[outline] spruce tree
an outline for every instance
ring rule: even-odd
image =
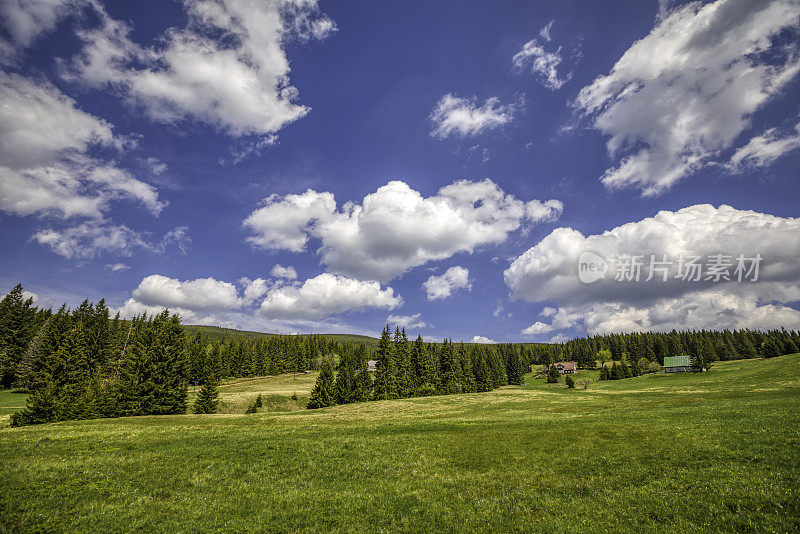
[[[410,346],[411,380],[411,387],[413,391],[413,394],[418,395],[422,385],[425,380],[424,376],[426,371],[425,366],[426,366],[423,340],[419,334],[417,338]]]
[[[213,377],[205,382],[200,390],[196,399],[193,405],[193,410],[195,414],[211,414],[216,413],[218,406],[218,384]]]
[[[367,401],[371,399],[373,395],[373,380],[370,372],[368,368],[366,356],[364,354],[360,359],[359,371],[356,376],[355,383],[354,401],[359,402]]]
[[[403,398],[413,396],[413,382],[410,353],[410,349],[406,333],[404,328],[401,330],[396,327],[393,343],[394,352],[393,356],[396,363],[397,387],[397,398]]]
[[[460,369],[460,373],[461,391],[467,393],[477,391],[475,376],[472,363],[472,357],[467,351],[464,343],[462,342],[459,346],[458,357]]]
[[[348,351],[343,357],[339,365],[334,386],[334,398],[336,404],[344,404],[354,402],[355,398],[356,380],[356,363],[354,360],[354,355]]]
[[[455,355],[453,351],[452,342],[445,339],[441,345],[439,363],[439,370],[440,382],[438,390],[438,394],[451,394],[459,392],[459,385],[457,379]]]
[[[476,388],[478,392],[484,392],[492,390],[492,381],[489,367],[485,353],[482,347],[479,347],[475,352],[475,358],[473,366],[476,380]]]
[[[487,362],[489,365],[492,378],[493,389],[507,384],[507,376],[504,364],[501,360],[497,351],[493,348],[488,348],[487,356],[488,354]]]
[[[633,374],[631,369],[627,363],[624,359],[621,363],[620,368],[620,378],[630,378],[634,375]]]
[[[599,380],[608,380],[609,378],[608,368],[604,365],[600,367]]]
[[[559,383],[559,372],[554,364],[550,364],[547,374],[546,383]]]
[[[390,330],[388,324],[382,332],[377,351],[376,350],[377,368],[374,384],[374,398],[380,400],[397,398],[397,368],[394,359],[394,350],[390,335]]]
[[[311,395],[307,408],[313,409],[325,407],[333,405],[336,401],[334,391],[334,371],[330,359],[326,358],[323,362],[321,368],[320,373],[313,389]]]
[[[758,358],[758,351],[748,336],[742,333],[738,338],[738,342],[737,351],[740,356],[744,358]]]
[[[29,344],[20,362],[16,367],[15,376],[14,387],[23,390],[27,390],[30,388],[35,362],[40,353],[44,348],[54,321],[54,316],[50,315]]]
[[[798,347],[791,338],[785,337],[783,343],[782,352],[784,355],[789,354],[793,354],[798,353]]]
[[[521,360],[519,352],[513,345],[509,345],[507,349],[507,363],[506,370],[509,384],[516,385],[520,385],[523,383],[523,379],[525,372],[524,365]]]
[[[90,376],[86,358],[86,344],[82,326],[79,322],[65,335],[56,352],[48,357],[47,368],[38,374],[24,410],[14,415],[12,422],[15,426],[90,417],[94,415],[88,408],[88,395]]]
[[[612,380],[618,380],[624,378],[620,369],[615,360],[612,365],[612,367],[609,374],[609,378]]]
[[[428,396],[436,394],[436,385],[438,382],[438,367],[435,355],[428,345],[423,341],[420,335],[414,342],[413,349],[417,363],[418,383],[415,394],[419,396]]]
[[[79,322],[69,333],[59,349],[58,359],[63,367],[54,373],[57,389],[57,411],[56,420],[84,419],[93,415],[88,408],[88,393],[91,376],[87,355],[88,351],[83,325]]]
[[[153,415],[185,413],[188,382],[188,373],[185,355],[185,338],[177,316],[171,316],[167,310],[147,321],[140,319],[125,357],[120,374],[119,387],[120,415]],[[204,380],[208,383],[218,383],[222,378],[215,368],[208,368]]]
[[[0,354],[2,358],[0,362],[0,387],[7,388],[12,385],[16,377],[16,370],[30,341],[34,336],[36,328],[35,320],[36,312],[32,298],[25,298],[21,284],[17,284],[0,302]]]
[[[575,387],[575,383],[573,379],[570,375],[566,375],[565,379],[565,383],[568,389],[569,388],[573,388]]]

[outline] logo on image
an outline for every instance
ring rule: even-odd
[[[600,279],[604,278],[608,270],[608,264],[604,258],[592,252],[586,251],[580,255],[578,262],[578,273],[580,281],[587,284],[593,283]]]

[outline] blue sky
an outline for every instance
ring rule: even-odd
[[[276,332],[378,332],[387,320],[434,340],[556,341],[587,333],[676,328],[800,328],[800,220],[798,216],[800,124],[798,98],[800,6],[797,1],[638,2],[255,2],[213,1],[102,3],[93,0],[4,2],[0,38],[0,247],[0,284],[7,288],[20,281],[44,304],[104,298],[125,316],[170,307],[190,322]],[[612,262],[617,255],[708,257],[715,254],[763,258],[758,280],[682,280],[674,263],[667,281],[616,281],[612,275],[589,285],[578,280],[578,258],[587,249]]]

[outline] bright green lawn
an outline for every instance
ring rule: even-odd
[[[486,393],[366,403],[324,409],[251,415],[171,416],[61,423],[0,431],[0,521],[7,530],[36,531],[292,531],[436,531],[649,532],[740,531],[784,532],[800,530],[800,354],[772,359],[718,363],[709,374],[650,375],[634,379],[592,383],[587,390],[547,387],[542,380]]]

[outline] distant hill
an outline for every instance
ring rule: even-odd
[[[285,334],[279,334],[250,331],[233,329],[215,326],[195,325],[184,325],[184,329],[190,334],[194,334],[200,332],[212,338],[231,338],[238,339],[245,338],[249,339],[256,338],[266,338]],[[369,346],[377,346],[379,339],[368,336],[349,334],[313,334],[321,336],[331,340],[342,342],[359,344],[363,343]],[[300,337],[306,337],[312,334],[296,334]]]
[[[237,339],[244,338],[253,338],[270,337],[284,334],[267,333],[226,328],[216,326],[194,325],[184,325],[184,329],[191,334],[201,332],[212,338],[219,338],[228,337]],[[298,336],[303,337],[311,335],[319,335],[331,340],[347,343],[359,344],[363,343],[371,347],[376,347],[380,339],[368,336],[352,334],[297,334]],[[512,344],[528,347],[547,345],[547,343],[525,342]],[[489,345],[485,343],[471,343],[474,345]]]

